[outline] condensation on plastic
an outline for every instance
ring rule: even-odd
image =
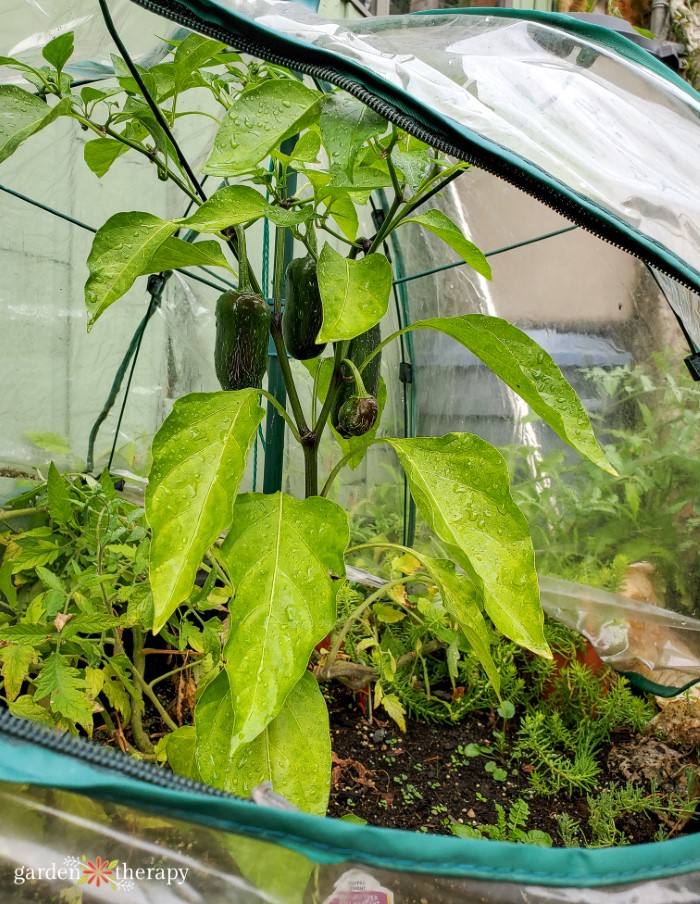
[[[71,886],[78,888],[84,904],[125,899],[131,904],[175,904],[179,902],[222,904],[318,904],[332,900],[334,889],[343,877],[370,880],[392,893],[395,904],[452,904],[457,901],[487,904],[695,904],[700,894],[700,872],[682,873],[668,878],[588,888],[541,885],[440,875],[439,866],[431,876],[409,871],[381,869],[358,862],[321,863],[314,859],[312,845],[308,855],[244,834],[235,834],[188,823],[159,814],[63,791],[27,786],[4,785],[0,787],[0,805],[3,816],[0,832],[0,886],[3,902],[14,904],[39,900],[48,904],[68,900]],[[105,883],[86,883],[82,858],[95,863],[97,857],[115,863],[113,876],[118,882],[133,883],[113,890]],[[359,902],[358,896],[344,900]]]
[[[616,671],[633,673],[663,687],[680,688],[691,682],[700,681],[700,621],[671,611],[597,588],[556,578],[539,575],[542,606],[546,613],[586,637],[604,662]]]
[[[682,321],[690,339],[700,348],[700,296],[661,273],[652,266],[651,271],[661,287],[668,302],[678,317]]]
[[[682,89],[595,42],[565,34],[545,24],[477,15],[399,16],[350,22],[330,22],[295,4],[272,0],[228,0],[227,7],[267,28],[348,58],[438,113],[525,159],[673,252],[694,269],[700,285],[700,112],[700,103]]]
[[[51,40],[67,32],[73,32],[75,36],[75,52],[66,70],[76,79],[98,79],[108,77],[113,73],[111,54],[117,52],[113,42],[104,30],[100,8],[95,0],[2,0],[2,29],[0,33],[0,55],[10,56],[35,67],[46,65],[41,53],[43,47]],[[140,65],[149,66],[158,62],[165,54],[167,46],[153,35],[168,39],[182,30],[160,18],[143,12],[140,16],[133,16],[133,7],[129,0],[112,0],[109,7],[114,21],[130,52]],[[14,69],[0,66],[0,83],[21,82],[21,73]]]

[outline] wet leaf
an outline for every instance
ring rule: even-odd
[[[318,265],[318,281],[323,307],[323,320],[320,332],[316,340],[319,344],[330,341],[349,340],[362,333],[380,321],[386,312],[392,285],[392,271],[388,260],[382,254],[372,254],[360,260],[352,260],[342,256],[326,243],[321,252]]]
[[[452,433],[440,438],[382,439],[396,451],[408,480],[411,493],[422,516],[445,545],[451,556],[467,572],[483,595],[486,610],[498,629],[509,638],[533,651],[547,656],[551,655],[543,635],[543,621],[532,543],[527,522],[510,495],[507,466],[499,452],[479,437],[469,434]],[[443,566],[442,578],[447,582]]]
[[[138,212],[122,212],[111,217],[96,233],[87,263],[90,274],[85,287],[85,299],[89,317],[88,329],[90,329],[105,310],[128,291],[158,249],[176,230],[176,225],[148,213]]]
[[[12,85],[0,85],[0,163],[11,156],[24,141],[59,117],[68,113],[71,105],[70,99],[65,98],[52,108],[44,101],[19,87]]]
[[[618,476],[595,438],[589,419],[578,397],[549,354],[521,330],[502,319],[482,314],[471,314],[459,317],[439,318],[417,321],[413,328],[426,328],[442,332],[458,341],[479,358],[529,405],[556,432],[559,437],[592,462],[613,475]]]
[[[344,172],[351,178],[359,150],[371,137],[382,135],[387,129],[387,121],[353,96],[340,90],[324,97],[321,109],[320,121],[321,137],[330,159],[330,167]]]
[[[307,670],[288,695],[278,715],[256,739],[238,750],[231,735],[234,715],[227,674],[223,671],[208,684],[196,707],[195,720],[197,735],[197,764],[205,782],[243,797],[249,796],[254,786],[271,780],[273,789],[301,809],[319,815],[325,815],[330,789],[331,755],[329,722],[326,704],[316,681]]]
[[[218,190],[189,217],[174,221],[179,225],[201,232],[219,232],[230,227],[253,221],[265,215],[269,206],[262,194],[249,186],[231,185]]]
[[[254,739],[277,714],[291,689],[303,675],[314,647],[331,631],[336,619],[335,588],[329,574],[344,575],[344,551],[349,541],[348,517],[338,505],[320,496],[299,500],[281,493],[269,495],[248,494],[238,497],[232,526],[221,550],[221,556],[237,592],[231,608],[230,632],[224,651],[235,713],[231,742],[231,752]]]
[[[187,242],[171,235],[156,251],[154,255],[139,275],[147,274],[187,267],[220,267],[231,272],[235,272],[226,259],[220,244],[216,241]]]
[[[478,247],[468,240],[461,230],[441,210],[433,209],[404,220],[401,224],[414,223],[422,226],[432,232],[462,257],[465,262],[481,275],[490,279],[492,274],[488,261]]]
[[[466,576],[458,573],[453,562],[423,556],[423,563],[438,587],[445,607],[459,627],[473,649],[496,692],[500,692],[500,676],[490,653],[490,645],[489,630],[476,599],[472,581]]]
[[[222,177],[233,176],[251,169],[267,157],[269,153],[286,139],[311,124],[318,116],[318,104],[321,94],[295,79],[269,79],[258,84],[241,94],[226,111],[215,139],[213,150],[204,167],[204,173]]]
[[[191,394],[176,401],[173,410],[153,440],[153,462],[145,499],[146,518],[153,532],[150,554],[150,572],[154,603],[154,631],[160,630],[176,607],[187,598],[192,588],[197,569],[206,550],[230,523],[236,494],[257,429],[264,413],[258,402],[258,390],[245,389],[234,392]]]

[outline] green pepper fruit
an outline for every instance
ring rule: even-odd
[[[381,341],[381,326],[377,324],[351,340],[346,357],[359,368],[364,361],[377,347]],[[335,398],[331,415],[331,424],[340,433],[340,412],[347,401],[358,395],[354,380],[347,365],[342,365],[342,372],[346,381],[340,387]],[[381,352],[374,356],[362,373],[365,390],[364,395],[376,399],[378,394],[381,375]]]
[[[227,291],[220,296],[216,304],[215,368],[221,388],[226,391],[260,387],[267,368],[268,356],[268,342],[271,320],[271,314],[268,304],[259,296],[250,292]]]
[[[316,344],[315,339],[322,325],[323,311],[318,285],[316,260],[310,254],[305,257],[292,260],[286,270],[286,282],[285,303],[282,324],[283,336],[288,354],[298,360],[307,360],[320,356],[327,343]]]
[[[378,413],[378,404],[375,397],[368,395],[363,396],[353,395],[343,404],[339,411],[337,431],[344,438],[362,436],[372,429],[377,419]]]

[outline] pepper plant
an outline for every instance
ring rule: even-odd
[[[87,263],[89,274],[85,289],[89,328],[144,275],[201,264],[239,276],[240,286],[217,304],[216,370],[223,389],[180,397],[154,439],[145,508],[152,535],[149,568],[153,600],[153,632],[159,632],[191,593],[200,562],[226,534],[214,556],[234,589],[220,670],[201,689],[196,708],[192,775],[241,795],[266,779],[303,809],[324,813],[329,791],[331,751],[325,703],[308,661],[335,625],[337,591],[350,549],[347,513],[328,496],[338,472],[381,443],[397,455],[419,511],[448,554],[440,559],[412,551],[436,586],[455,626],[472,647],[493,684],[498,687],[487,616],[506,638],[547,657],[531,538],[525,518],[512,500],[506,463],[498,451],[476,435],[454,433],[441,437],[396,438],[378,433],[383,389],[378,379],[381,349],[405,331],[420,329],[446,333],[482,360],[571,446],[604,470],[613,471],[594,437],[584,408],[548,354],[520,330],[498,318],[479,314],[422,320],[380,340],[379,325],[388,309],[393,273],[384,249],[387,238],[411,222],[436,235],[482,277],[491,278],[487,259],[431,200],[466,164],[449,160],[339,90],[327,92],[274,65],[246,61],[217,42],[193,35],[172,46],[172,57],[146,70],[115,57],[116,84],[111,88],[73,87],[65,71],[72,52],[72,35],[64,34],[43,48],[47,66],[37,69],[11,58],[0,61],[22,73],[30,87],[0,85],[0,162],[24,140],[59,117],[73,118],[87,134],[84,162],[102,179],[124,153],[144,155],[159,179],[172,181],[193,204],[189,215],[169,220],[149,211],[117,212],[97,231]],[[283,416],[304,460],[305,495],[238,493],[248,456],[268,403]],[[208,197],[177,143],[191,116],[202,114],[194,89],[207,90],[215,102],[218,129],[203,172],[226,183]],[[265,217],[276,230],[273,298],[260,297],[259,262],[247,257],[245,231]],[[268,331],[276,347],[290,410],[261,388]],[[390,196],[389,210],[373,235],[359,236],[358,211],[378,189]],[[304,410],[289,363],[285,337],[315,378],[311,410]],[[283,311],[285,235],[289,232],[305,248],[305,261],[290,265],[286,291],[292,307]],[[319,446],[326,429],[336,434],[340,456],[329,474],[319,474]],[[193,243],[179,237],[183,231],[209,237]],[[338,653],[337,637],[326,658]],[[293,171],[298,188],[288,191]]]

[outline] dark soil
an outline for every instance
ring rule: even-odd
[[[501,804],[507,813],[518,797],[526,801],[531,811],[525,830],[538,829],[551,835],[555,846],[563,845],[555,817],[565,812],[580,822],[586,836],[588,805],[585,794],[534,797],[528,783],[528,763],[520,763],[516,769],[494,749],[493,756],[483,755],[471,758],[460,755],[458,748],[471,743],[493,747],[493,732],[503,725],[489,713],[472,713],[459,723],[434,725],[409,721],[403,734],[393,722],[374,718],[371,724],[364,717],[355,694],[342,688],[334,689],[329,699],[333,752],[333,775],[329,816],[343,817],[351,813],[372,825],[451,835],[451,823],[494,824],[497,820],[496,804]],[[630,814],[616,823],[630,844],[639,844],[658,840],[657,831],[661,827],[675,835],[699,828],[695,825],[676,826],[676,818]],[[637,742],[628,732],[619,732],[600,759],[607,767],[600,776],[600,788],[616,782],[624,786],[630,775],[615,767],[617,751],[628,749]],[[485,767],[490,758],[508,774],[498,781]]]

